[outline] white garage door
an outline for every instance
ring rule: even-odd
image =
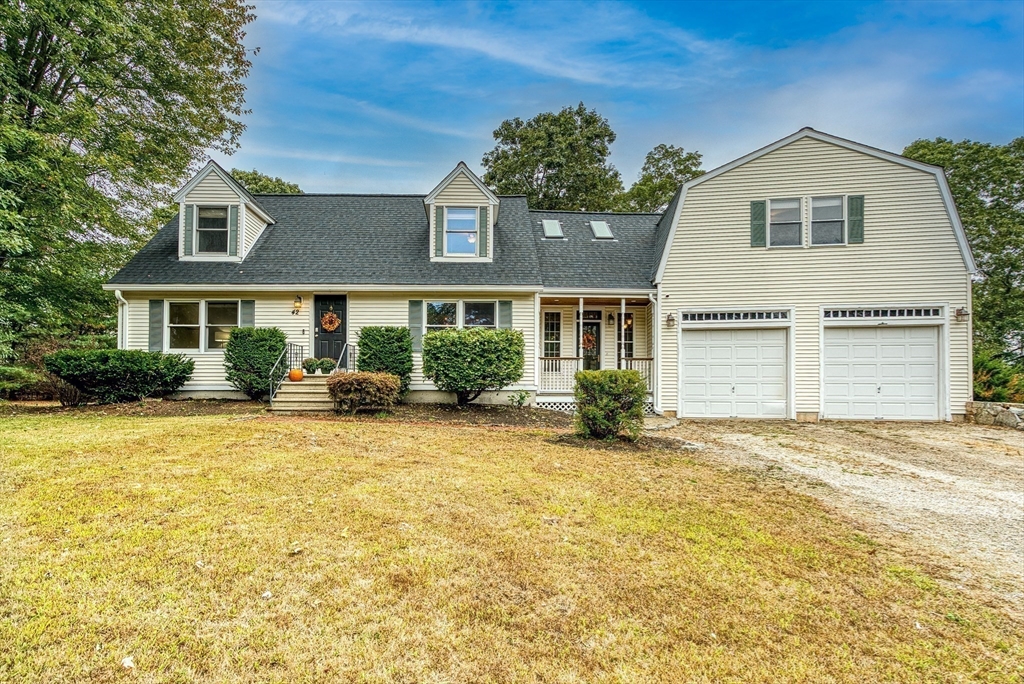
[[[824,417],[829,418],[860,419],[933,420],[939,418],[938,349],[938,327],[884,327],[824,328]]]
[[[681,413],[687,417],[726,417],[787,418],[787,331],[783,329],[740,329],[736,330],[683,330],[680,359],[681,389]]]

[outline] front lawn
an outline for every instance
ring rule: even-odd
[[[218,415],[166,417],[110,416],[89,413],[0,417],[0,681],[531,681],[1021,681],[1022,627],[938,583],[928,572],[828,514],[819,504],[776,486],[702,463],[699,454],[627,448],[584,448],[557,440],[551,430]]]

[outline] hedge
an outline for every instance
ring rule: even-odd
[[[500,390],[520,380],[524,369],[524,338],[522,332],[513,329],[473,328],[460,329],[450,328],[428,332],[423,339],[423,372],[441,391],[456,393],[458,405],[464,405],[478,398],[483,392]]]
[[[328,390],[338,410],[352,415],[360,408],[369,406],[385,409],[391,408],[399,399],[401,383],[398,377],[389,373],[353,372],[341,372],[330,375],[326,382]]]
[[[65,349],[43,357],[46,369],[84,394],[104,404],[137,401],[147,397],[159,396],[176,391],[190,378],[194,369],[194,361],[181,355],[167,354],[137,350],[77,350]]]
[[[286,347],[287,339],[285,333],[277,328],[270,328],[236,328],[232,330],[224,354],[224,364],[226,371],[226,379],[237,389],[251,398],[258,400],[270,393],[270,372]],[[274,379],[278,381],[288,373],[287,363],[278,366],[279,377]]]
[[[411,331],[405,327],[370,326],[362,328],[359,339],[357,365],[358,371],[391,373],[400,379],[401,394],[408,392],[413,366]]]
[[[576,431],[579,436],[607,439],[622,435],[635,442],[642,432],[647,389],[645,382],[639,372],[634,370],[578,371],[575,377]]]

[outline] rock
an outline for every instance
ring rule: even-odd
[[[986,408],[977,412],[975,416],[975,423],[979,425],[994,425],[994,417],[990,411]]]
[[[1003,410],[998,412],[994,418],[994,424],[999,426],[1015,428],[1020,422],[1020,418],[1013,412],[1009,410]]]

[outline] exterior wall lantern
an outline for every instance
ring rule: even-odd
[[[955,310],[955,318],[957,322],[964,322],[969,321],[970,313],[966,308],[962,307]]]
[[[676,319],[675,314],[671,312],[667,314],[666,322],[667,326],[672,327],[676,325]]]
[[[293,307],[292,314],[297,316],[300,312],[302,307],[303,298],[298,294],[293,301]]]

